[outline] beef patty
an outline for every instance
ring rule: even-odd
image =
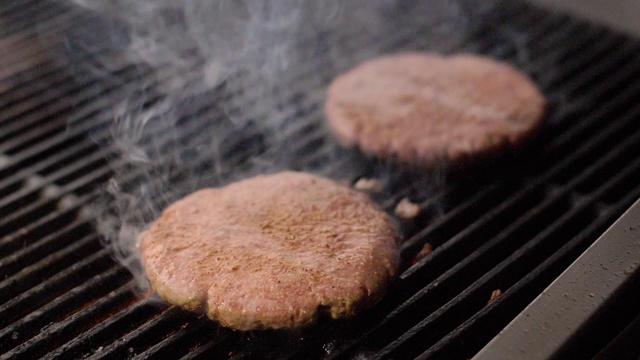
[[[148,277],[158,294],[168,302],[192,311],[204,312],[222,325],[240,330],[299,327],[313,323],[320,313],[326,312],[333,318],[352,316],[376,303],[383,295],[398,266],[398,253],[396,229],[390,217],[379,209],[366,195],[330,180],[303,173],[283,172],[277,174],[257,177],[237,182],[222,188],[200,190],[172,204],[150,228],[141,235],[139,245]]]
[[[358,145],[363,152],[385,158],[393,156],[402,162],[414,165],[428,165],[436,161],[445,161],[454,167],[483,155],[493,155],[516,147],[529,137],[542,122],[547,102],[531,79],[508,64],[477,55],[464,54],[448,56],[426,53],[404,53],[367,61],[335,79],[329,87],[325,110],[327,121],[338,139],[346,146]]]

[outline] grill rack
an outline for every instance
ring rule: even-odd
[[[520,4],[504,10],[498,26],[481,27],[470,43],[476,51],[512,61],[534,77],[552,103],[551,116],[534,148],[521,155],[531,162],[499,177],[483,178],[471,185],[462,178],[428,195],[420,192],[421,182],[397,180],[386,197],[378,199],[388,211],[404,195],[419,199],[424,216],[409,230],[401,251],[405,265],[426,241],[434,246],[433,254],[405,270],[382,303],[354,321],[324,322],[310,329],[293,332],[240,333],[222,329],[208,321],[156,302],[152,296],[139,298],[132,292],[134,285],[125,268],[111,260],[82,209],[97,197],[111,173],[107,160],[113,150],[97,146],[86,134],[100,135],[110,120],[105,94],[123,84],[110,84],[112,90],[88,75],[73,78],[45,54],[51,49],[34,44],[33,20],[42,28],[61,31],[74,16],[56,3],[39,2],[26,7],[16,2],[0,8],[0,17],[6,21],[0,31],[6,50],[2,52],[0,115],[0,209],[4,215],[0,221],[0,358],[61,357],[215,357],[244,358],[285,355],[291,358],[350,358],[359,354],[377,357],[465,358],[473,355],[508,323],[610,225],[640,194],[636,180],[640,172],[638,108],[640,43],[603,28]],[[333,161],[336,155],[321,126],[320,93],[338,69],[331,69],[296,89],[283,93],[282,102],[300,122],[289,129],[304,162],[295,165],[336,176],[344,169]],[[514,27],[527,35],[524,45],[531,58],[520,62],[517,49],[492,42]],[[380,51],[424,46],[407,32],[387,41]],[[204,128],[185,124],[184,137],[191,143],[199,142]],[[118,72],[126,79],[146,78],[146,70],[130,66]],[[221,116],[219,108],[202,103],[195,113],[199,116]],[[260,97],[229,86],[221,91],[230,96]],[[227,151],[239,164],[246,156],[231,144]],[[486,305],[492,290],[500,288],[504,294],[490,305]],[[375,176],[380,170],[374,162],[362,173]],[[249,111],[259,117],[260,103]],[[313,69],[298,74],[303,80]],[[166,78],[177,76],[167,69]]]

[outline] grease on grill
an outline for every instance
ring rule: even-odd
[[[425,243],[423,247],[418,253],[414,259],[413,258],[412,264],[414,264],[421,260],[427,256],[432,253],[433,249],[432,245],[429,243]]]
[[[413,219],[419,215],[420,211],[420,206],[410,201],[409,198],[405,197],[398,203],[394,211],[395,215],[400,218],[404,220],[409,220]]]
[[[497,289],[492,292],[489,300],[487,304],[488,305],[489,305],[495,301],[502,295],[502,291],[499,289]]]

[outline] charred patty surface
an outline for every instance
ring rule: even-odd
[[[223,325],[241,330],[298,327],[313,323],[320,312],[326,312],[333,318],[352,316],[376,303],[384,294],[390,281],[396,274],[398,263],[397,233],[393,221],[364,194],[326,179],[303,173],[283,172],[274,175],[260,176],[237,182],[222,188],[200,190],[172,204],[140,238],[139,244],[147,274],[157,293],[168,302],[189,310],[203,312]]]
[[[536,130],[542,122],[546,107],[546,100],[531,79],[508,64],[478,55],[465,54],[446,56],[429,53],[404,53],[369,60],[336,78],[329,87],[325,109],[326,117],[331,129],[345,146],[358,145],[363,152],[385,158],[394,156],[403,162],[415,165],[424,165],[443,160],[455,165],[481,155],[492,155],[516,147]]]

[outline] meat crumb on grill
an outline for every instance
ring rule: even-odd
[[[396,207],[394,212],[396,216],[402,219],[409,220],[414,218],[418,216],[420,212],[420,206],[410,201],[409,199],[405,197],[398,203]]]
[[[488,305],[492,303],[496,300],[502,295],[502,291],[499,289],[493,291],[489,300],[487,304]]]
[[[377,179],[361,178],[354,184],[354,189],[360,191],[376,193],[382,192],[383,188],[382,184]]]
[[[413,264],[417,263],[419,261],[427,256],[432,253],[433,249],[431,244],[429,243],[425,243],[423,247],[416,256],[413,261]]]

